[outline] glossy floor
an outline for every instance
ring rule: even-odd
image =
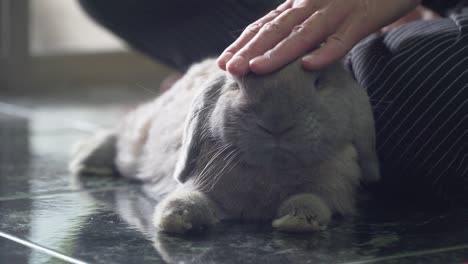
[[[158,199],[142,185],[117,178],[103,178],[97,177],[77,178],[67,173],[67,162],[72,144],[99,127],[112,125],[136,100],[100,100],[89,101],[76,97],[72,100],[60,98],[36,98],[0,97],[0,263],[180,263],[451,263],[468,262],[468,211],[461,211],[433,214],[414,211],[402,212],[376,208],[355,218],[337,221],[327,230],[321,233],[297,235],[274,232],[268,225],[250,225],[234,223],[223,223],[207,233],[183,237],[157,233],[151,225],[152,211]]]

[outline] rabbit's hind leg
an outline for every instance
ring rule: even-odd
[[[116,134],[112,131],[103,130],[97,132],[92,136],[77,143],[72,150],[72,158],[69,167],[70,172],[76,175],[112,175],[116,173],[114,162],[116,154]]]

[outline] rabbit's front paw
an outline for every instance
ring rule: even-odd
[[[192,191],[190,192],[179,192],[171,195],[159,203],[156,208],[154,218],[154,224],[159,230],[171,233],[177,233],[182,234],[192,230],[199,230],[213,226],[214,224],[218,222],[214,207],[205,195],[201,193]]]
[[[277,218],[272,222],[272,226],[279,231],[292,232],[308,232],[324,230],[329,222],[331,217],[331,211],[321,198],[313,194],[306,193],[304,194],[294,195],[280,205],[277,215]]]

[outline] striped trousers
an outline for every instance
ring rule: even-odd
[[[466,202],[468,194],[468,39],[468,12],[446,18],[428,21],[420,21],[405,25],[381,35],[373,35],[362,41],[349,53],[348,62],[357,80],[367,91],[371,99],[376,123],[377,148],[384,178],[385,189],[398,195],[412,195],[426,198],[425,193],[435,195],[452,202]]]
[[[349,54],[346,61],[355,78],[370,96],[376,122],[378,156],[381,162],[383,181],[375,188],[391,197],[424,201],[431,205],[433,201],[467,204],[468,200],[468,12],[446,18],[416,22],[402,26],[380,35],[375,34],[361,41]],[[107,4],[103,1],[81,0],[84,9],[97,20],[137,49],[162,62],[181,71],[185,70],[190,64],[209,56],[216,56],[236,38],[248,24],[278,5],[282,1],[262,0],[209,0],[197,1],[173,0],[163,4],[155,1],[117,1]]]

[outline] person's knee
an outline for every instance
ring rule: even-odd
[[[418,67],[416,64],[427,63],[427,61],[420,60],[421,57],[428,58],[434,58],[440,56],[456,43],[461,38],[459,29],[455,21],[450,18],[445,19],[429,20],[422,20],[404,25],[391,30],[383,34],[375,34],[362,41],[352,49],[349,55],[349,64],[355,77],[361,85],[368,88],[369,83],[378,84],[373,80],[383,76],[378,69],[385,69],[386,73],[407,67]],[[420,65],[421,68],[427,65]]]

